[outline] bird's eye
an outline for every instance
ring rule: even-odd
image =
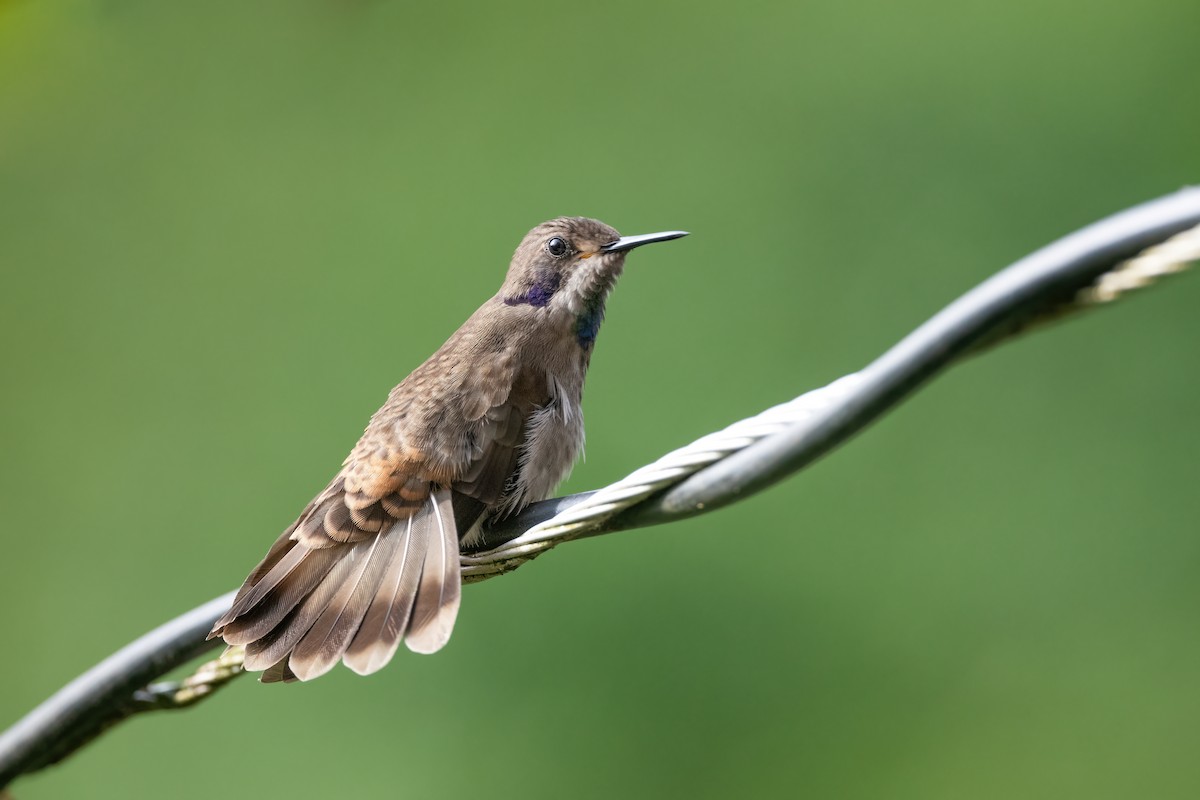
[[[548,253],[556,258],[564,256],[568,252],[569,247],[566,241],[559,237],[553,237],[547,242],[545,246]]]

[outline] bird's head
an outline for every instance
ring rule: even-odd
[[[597,220],[579,217],[560,217],[537,226],[526,235],[514,254],[500,296],[507,305],[528,305],[553,311],[564,311],[576,316],[602,314],[604,301],[621,273],[628,251],[641,245],[683,237],[687,232],[675,231],[637,236],[623,237],[613,228]]]

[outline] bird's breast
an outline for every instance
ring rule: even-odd
[[[548,400],[531,411],[525,423],[525,437],[519,453],[517,471],[500,505],[500,513],[505,514],[519,510],[526,505],[549,497],[559,483],[567,477],[582,448],[584,440],[584,424],[581,403],[581,383],[563,379],[553,374],[547,374]]]

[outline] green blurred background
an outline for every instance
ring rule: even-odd
[[[629,233],[684,227],[692,238],[637,253],[611,302],[586,393],[589,455],[564,490],[594,488],[689,440],[860,367],[944,304],[1013,259],[1093,219],[1174,189],[1200,176],[1195,2],[832,3],[407,4],[390,2],[184,3],[0,1],[0,434],[4,551],[0,559],[1,725],[7,725],[82,670],[155,625],[234,586],[335,468],[389,388],[428,355],[499,283],[513,247],[531,225],[560,213],[596,216]],[[874,798],[1195,797],[1200,791],[1200,505],[1196,483],[1200,279],[1190,277],[961,365],[836,455],[759,497],[696,521],[568,545],[512,576],[468,588],[454,642],[437,657],[404,656],[369,680],[340,669],[311,685],[267,688],[247,679],[191,712],[134,720],[56,768],[17,784],[18,798],[278,796],[703,797],[800,795]]]

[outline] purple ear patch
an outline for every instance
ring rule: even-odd
[[[526,304],[536,307],[543,307],[547,305],[560,286],[562,276],[557,272],[548,272],[542,274],[537,282],[521,295],[504,298],[504,304],[511,306]]]

